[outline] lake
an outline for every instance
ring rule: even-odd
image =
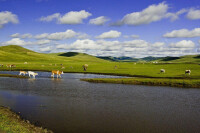
[[[15,111],[20,113],[22,117],[29,120],[37,125],[45,127],[57,133],[200,133],[200,89],[188,89],[168,87],[161,87],[137,85],[112,84],[96,83],[91,83],[80,81],[80,78],[115,78],[115,76],[88,74],[72,74],[68,73],[64,74],[62,79],[50,78],[50,72],[38,72],[40,76],[36,76],[36,79],[24,79],[16,78],[0,77],[0,105],[9,107]],[[18,72],[0,72],[1,73],[18,74]]]

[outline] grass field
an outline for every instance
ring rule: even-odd
[[[81,53],[72,53],[74,52],[66,53],[62,53],[44,54],[35,52],[24,48],[19,46],[12,45],[8,46],[4,46],[0,47],[0,64],[4,64],[4,67],[0,67],[0,71],[5,71],[11,69],[6,67],[6,64],[15,64],[17,68],[11,68],[16,71],[23,70],[31,70],[44,71],[61,70],[65,72],[88,73],[106,74],[117,75],[124,75],[138,77],[153,78],[172,79],[190,79],[190,82],[193,78],[195,80],[200,79],[200,66],[199,64],[200,60],[199,56],[186,56],[178,58],[175,60],[169,59],[165,62],[161,60],[161,63],[144,63],[126,62],[114,62],[97,58],[93,56]],[[87,64],[89,65],[87,72],[83,71],[82,65]],[[185,75],[184,71],[188,69],[192,70],[191,71],[191,75]],[[160,73],[160,69],[166,69],[166,74]],[[24,64],[25,61],[29,64]],[[169,63],[169,61],[172,62],[174,63]],[[60,68],[65,67],[62,69]],[[176,62],[177,59],[177,64]]]
[[[98,83],[108,83],[125,84],[130,84],[141,85],[158,86],[168,86],[173,87],[196,88],[200,88],[200,79],[174,79],[158,78],[127,78],[123,78],[109,79],[103,78],[105,79],[96,78],[94,79],[81,79],[81,80],[89,82]]]
[[[22,120],[19,115],[13,112],[9,109],[4,107],[0,107],[0,132],[3,133],[52,133],[52,132],[46,129],[40,128],[42,127],[37,127],[29,123],[31,122],[23,120]]]

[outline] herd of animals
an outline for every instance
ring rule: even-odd
[[[35,76],[39,75],[38,74],[38,73],[30,71],[26,72],[27,71],[20,71],[19,75],[21,75],[25,76],[27,73],[31,79],[31,75],[35,80]],[[58,79],[60,77],[61,79],[61,74],[65,74],[62,72],[64,71],[54,70],[53,69],[51,77],[55,78],[54,77],[54,75],[58,75],[57,76]]]
[[[27,73],[29,76],[30,78],[32,76],[34,79],[38,74],[38,73],[30,71],[26,72],[27,71],[20,71],[19,75],[21,75],[25,76]],[[58,79],[60,77],[61,79],[61,74],[65,74],[62,72],[64,71],[54,70],[53,69],[51,77],[54,77],[54,75],[58,75],[57,76]],[[84,71],[87,71],[88,65],[89,64],[85,64],[82,66]],[[6,67],[11,68],[13,68],[17,66],[13,64],[9,65],[6,65]],[[191,74],[191,70],[185,70],[185,74],[191,75],[189,74]],[[160,73],[165,73],[165,69],[160,69]],[[0,63],[0,67],[3,67],[5,65],[1,64]],[[116,64],[114,68],[117,69],[117,68]],[[29,64],[26,62],[24,62],[24,64]],[[63,69],[63,67],[60,68]],[[63,65],[62,63],[61,65]]]

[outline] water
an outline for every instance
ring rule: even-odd
[[[109,84],[90,83],[78,80],[81,78],[115,78],[115,76],[110,76],[87,74],[64,74],[62,79],[50,79],[51,74],[47,72],[39,72],[39,76],[35,79],[24,79],[0,77],[0,105],[6,106],[12,108],[15,112],[20,112],[23,118],[27,119],[36,124],[50,129],[57,133],[170,133],[200,133],[200,89],[189,89],[166,87],[159,87],[135,85]],[[18,72],[0,72],[3,73],[7,73],[18,74]]]

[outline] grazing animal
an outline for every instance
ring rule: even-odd
[[[57,75],[57,79],[59,75],[60,79],[61,78],[61,74],[64,74],[63,71],[56,70],[52,70],[52,75],[50,76],[54,78],[54,74],[56,74]]]
[[[24,71],[23,71],[19,71],[19,75],[24,75],[24,76],[28,73]]]
[[[165,73],[165,69],[160,69],[160,73]]]
[[[88,65],[89,64],[85,64],[81,67],[83,67],[84,71],[87,71]]]
[[[24,62],[24,64],[29,64],[26,62]]]
[[[71,69],[74,69],[72,68],[74,67],[70,66]]]
[[[190,75],[191,74],[191,70],[185,70],[185,76],[186,74]]]
[[[114,69],[117,69],[117,65],[115,65]]]
[[[14,68],[17,66],[13,64],[9,67]]]
[[[6,67],[11,67],[11,65],[7,64]]]
[[[0,64],[0,67],[3,67],[3,64]]]
[[[61,67],[61,69],[65,69],[65,67]]]
[[[35,76],[39,74],[31,71],[28,71],[29,78],[30,76],[31,78],[31,74],[34,79],[35,79]]]

